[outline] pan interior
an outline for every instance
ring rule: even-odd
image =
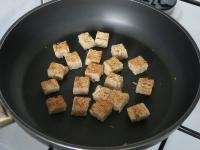
[[[132,140],[137,141],[142,140],[144,135],[148,137],[158,130],[165,120],[165,116],[169,109],[169,107],[164,107],[171,103],[172,97],[172,80],[167,68],[157,55],[149,48],[129,37],[121,34],[112,33],[109,47],[103,50],[103,57],[102,61],[111,57],[110,50],[110,45],[122,42],[127,47],[130,59],[141,54],[148,62],[150,66],[147,72],[137,76],[134,76],[128,68],[127,61],[124,61],[124,67],[123,71],[119,73],[123,76],[125,81],[123,91],[130,93],[130,100],[128,105],[144,102],[151,111],[151,116],[148,120],[138,123],[132,124],[129,120],[126,109],[120,114],[113,112],[106,121],[102,123],[93,118],[89,115],[84,118],[76,118],[71,116],[70,114],[72,102],[74,96],[72,92],[74,79],[75,76],[84,76],[84,71],[86,67],[76,70],[71,70],[64,80],[60,82],[61,88],[59,94],[63,95],[66,99],[68,106],[67,112],[52,116],[48,115],[45,103],[46,98],[42,92],[40,86],[40,81],[47,79],[46,69],[51,61],[55,61],[64,64],[66,64],[64,60],[59,60],[55,58],[52,48],[52,43],[42,50],[36,55],[34,57],[28,66],[24,74],[22,85],[24,104],[28,110],[29,115],[34,117],[34,122],[38,124],[39,127],[45,128],[46,132],[53,137],[67,141],[73,141],[77,144],[83,145],[85,144],[95,146],[103,146],[101,145],[109,146],[117,144],[122,145],[125,143],[132,143]],[[156,84],[153,93],[150,97],[141,96],[135,93],[135,87],[131,82],[137,82],[139,77],[147,77],[155,79]],[[73,46],[73,50],[77,50],[81,57],[84,63],[86,52],[79,45],[77,41],[77,34],[73,34],[64,38],[65,39],[69,39],[69,44]],[[97,85],[103,85],[105,80],[105,75],[101,78],[101,82],[95,83],[91,83],[91,86],[89,96],[92,97],[92,93]],[[87,138],[81,135],[87,135]],[[155,126],[155,129],[151,129]]]
[[[151,117],[145,121],[133,124],[128,118],[126,108],[119,114],[114,111],[104,123],[100,122],[88,115],[84,118],[76,118],[71,116],[70,113],[74,95],[72,94],[74,78],[76,76],[84,76],[85,64],[83,68],[76,70],[71,70],[60,84],[61,88],[60,94],[64,96],[67,102],[68,106],[67,112],[61,114],[49,116],[46,108],[45,101],[48,96],[44,96],[40,87],[40,82],[44,80],[48,79],[46,71],[51,61],[55,61],[66,65],[65,59],[56,59],[52,48],[52,44],[47,45],[34,56],[24,70],[23,76],[20,82],[20,90],[21,96],[23,100],[23,104],[27,108],[26,112],[40,128],[45,129],[45,132],[53,137],[66,141],[71,141],[76,142],[73,144],[96,146],[103,146],[101,145],[109,146],[117,144],[122,145],[125,143],[132,143],[134,141],[142,140],[144,136],[149,137],[155,133],[158,129],[162,127],[162,123],[165,122],[165,117],[169,109],[170,104],[172,100],[172,78],[165,65],[152,49],[147,47],[128,36],[120,34],[112,33],[108,30],[111,34],[111,38],[108,48],[103,49],[103,56],[102,62],[111,57],[110,50],[110,45],[122,42],[128,50],[129,59],[141,55],[148,61],[149,65],[148,71],[135,77],[133,74],[128,68],[127,60],[123,61],[124,65],[123,71],[119,73],[124,77],[124,86],[123,91],[130,93],[130,100],[128,105],[137,104],[135,103],[144,102],[151,112]],[[136,82],[141,77],[147,77],[155,79],[155,86],[153,90],[153,94],[150,96],[142,96],[135,93],[135,86],[130,82]],[[86,51],[83,50],[78,43],[77,38],[77,34],[73,34],[62,38],[68,40],[72,50],[77,50],[81,57],[83,62],[85,61]],[[92,93],[97,85],[103,85],[105,80],[105,75],[103,75],[100,82],[92,83],[90,89],[89,96],[92,97]],[[22,70],[20,68],[16,68],[17,72]],[[94,38],[95,33],[93,30],[92,34]],[[88,135],[86,139],[83,135]]]
[[[154,136],[176,122],[186,111],[192,103],[198,89],[200,74],[198,60],[193,46],[186,35],[173,23],[166,18],[152,10],[136,3],[133,5],[116,0],[114,4],[106,1],[106,6],[99,2],[90,2],[89,6],[81,1],[78,6],[74,5],[73,0],[66,2],[62,1],[44,8],[34,13],[19,23],[6,39],[4,44],[0,53],[0,67],[5,68],[0,77],[1,78],[0,85],[4,97],[11,108],[19,117],[32,127],[49,136],[67,143],[89,146],[116,146],[138,142]],[[86,55],[86,51],[83,50],[78,42],[77,36],[80,32],[89,31],[94,38],[97,30],[105,31],[110,33],[110,39],[108,48],[103,49],[103,55],[101,63],[105,60],[111,57],[110,48],[113,44],[123,43],[127,49],[129,56],[128,60],[139,55],[143,56],[149,64],[148,71],[136,76],[128,69],[127,60],[123,61],[124,67],[123,71],[119,73],[124,77],[124,84],[123,91],[130,93],[130,99],[127,106],[141,102],[144,102],[151,112],[151,116],[146,120],[136,123],[131,123],[127,115],[126,107],[120,114],[113,112],[105,122],[101,123],[89,115],[83,118],[75,118],[70,115],[73,97],[72,91],[74,78],[76,76],[83,76],[86,66],[80,69],[70,71],[60,84],[61,88],[59,94],[63,95],[67,101],[68,107],[65,113],[50,116],[47,112],[45,102],[48,97],[43,94],[40,86],[40,82],[47,79],[47,69],[52,60],[66,65],[65,59],[56,59],[52,48],[52,44],[59,41],[68,40],[71,51],[77,50],[84,64]],[[155,80],[155,85],[151,96],[144,96],[134,93],[135,87],[131,82],[136,82],[141,77],[148,77]],[[99,83],[91,83],[89,95],[90,97],[95,88],[98,84],[103,85],[105,78],[104,74]],[[51,10],[57,10],[55,14]],[[105,10],[102,14],[101,10]],[[145,14],[149,14],[148,18]],[[79,13],[76,12],[77,8]],[[55,96],[56,94],[50,95]]]

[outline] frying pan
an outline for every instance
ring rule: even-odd
[[[62,0],[48,3],[38,7],[22,17],[10,28],[1,41],[0,60],[0,85],[2,102],[11,113],[18,124],[33,136],[45,144],[52,145],[60,149],[70,148],[75,149],[81,148],[84,149],[139,149],[147,147],[156,143],[164,139],[183,122],[194,108],[199,98],[200,69],[199,52],[195,43],[191,37],[181,25],[165,14],[151,7],[136,1],[122,0],[103,0],[99,1],[89,0]],[[65,60],[56,58],[52,48],[52,44],[59,41],[68,40],[71,51],[77,50],[84,63],[86,53],[78,43],[77,36],[79,33],[87,31],[94,37],[97,30],[108,32],[110,33],[110,39],[108,48],[103,49],[103,55],[102,62],[111,56],[110,51],[111,44],[124,43],[128,51],[129,59],[139,55],[143,56],[149,63],[148,71],[135,77],[128,68],[127,61],[123,61],[124,65],[124,69],[120,74],[124,76],[125,81],[123,90],[130,93],[129,106],[140,102],[144,102],[151,112],[151,116],[146,120],[136,123],[131,123],[127,115],[126,108],[120,113],[113,112],[105,122],[101,123],[88,114],[86,118],[74,118],[70,114],[73,97],[72,90],[74,77],[78,75],[84,75],[85,66],[81,69],[71,71],[60,84],[61,88],[58,94],[62,94],[65,98],[69,107],[66,112],[51,116],[47,112],[45,102],[48,97],[43,94],[40,87],[40,82],[47,79],[47,75],[46,71],[51,61],[54,61],[65,64]],[[131,82],[136,82],[141,77],[148,77],[155,80],[155,86],[151,96],[143,96],[135,93]],[[99,83],[91,83],[89,97],[98,84],[103,85],[105,78],[105,74]]]

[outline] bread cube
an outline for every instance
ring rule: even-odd
[[[111,57],[111,58],[105,61],[104,61],[103,65],[104,63],[104,72],[107,76],[108,75],[112,72],[115,72],[116,73],[122,70],[123,68],[123,63],[118,60],[117,58],[113,57]]]
[[[100,100],[98,101],[97,101],[91,106],[90,111],[89,109],[91,115],[96,118],[102,122],[111,114],[113,105],[112,104],[111,102],[104,100]]]
[[[66,57],[66,55],[69,51],[69,46],[67,42],[68,41],[65,41],[61,42],[53,44],[53,49],[56,57],[59,58],[63,58],[65,55]]]
[[[89,97],[83,97],[79,96],[79,97],[77,96],[75,97],[74,98],[72,108],[71,115],[76,116],[83,117],[81,116],[86,116],[87,114],[88,109],[89,105],[89,104],[91,100]]]
[[[56,97],[51,97],[47,99],[46,103],[48,110],[48,112],[49,114],[53,114],[61,112],[66,111],[67,105],[63,97],[63,96],[60,95]]]
[[[150,113],[148,109],[145,105],[144,103],[141,103],[134,105],[127,108],[128,115],[132,123],[133,122],[137,122],[142,120],[145,119],[150,116]]]
[[[154,86],[154,80],[146,78],[139,78],[136,88],[136,91],[134,92],[141,94],[147,95],[151,95],[153,86]]]
[[[87,95],[89,91],[90,83],[89,77],[84,77],[76,76],[74,82],[73,90],[73,94],[78,95],[78,94],[81,95]]]
[[[89,50],[86,57],[85,64],[86,65],[88,65],[92,63],[100,63],[100,62],[102,55],[103,52],[102,51],[98,51],[93,49],[89,49]]]
[[[105,48],[108,46],[109,37],[109,33],[97,31],[95,41],[96,46],[100,47]]]
[[[148,64],[146,60],[141,56],[138,56],[128,61],[128,66],[129,68],[133,73],[134,74],[136,75],[142,73],[147,70],[148,66]]]
[[[88,32],[84,32],[86,33],[82,33],[78,35],[79,42],[83,49],[86,50],[91,48],[95,46],[95,44],[94,40]]]
[[[89,65],[88,66],[85,71],[85,76],[89,77],[92,82],[98,81],[96,82],[100,81],[100,78],[103,74],[103,65],[99,64],[92,63]]]
[[[128,58],[128,54],[126,49],[122,43],[120,44],[112,45],[111,50],[111,52],[112,56],[118,58],[120,60],[127,59]]]
[[[121,90],[123,86],[123,77],[115,73],[110,73],[106,78],[104,84],[104,86],[109,88],[112,89]]]
[[[92,95],[94,100],[107,100],[108,97],[111,91],[109,88],[104,87],[100,85],[98,85]]]
[[[69,69],[68,67],[61,64],[55,62],[51,62],[49,67],[47,71],[47,73],[49,78],[53,78],[58,80],[62,80],[67,73],[68,73]]]
[[[128,103],[129,99],[129,95],[128,93],[124,93],[120,91],[116,90],[112,90],[107,100],[111,102],[113,104],[113,108],[114,110],[119,112],[119,114],[127,103]]]
[[[60,89],[60,87],[56,79],[48,79],[50,80],[42,81],[41,83],[41,87],[45,95],[52,94],[50,93],[58,92]]]
[[[68,53],[65,57],[65,61],[66,59],[67,64],[71,70],[73,69],[77,69],[82,67],[82,63],[81,59],[79,55],[75,50],[74,52],[70,53]]]

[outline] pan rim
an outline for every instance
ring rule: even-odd
[[[13,111],[4,98],[4,97],[0,88],[0,99],[4,107],[6,107],[9,111],[17,123],[26,131],[30,134],[37,139],[41,140],[45,143],[50,143],[53,145],[60,147],[72,149],[122,149],[143,148],[156,143],[160,141],[160,139],[163,139],[167,137],[173,130],[177,129],[180,124],[187,118],[194,108],[199,100],[200,96],[200,84],[199,82],[198,89],[198,90],[192,103],[188,108],[186,112],[175,122],[170,126],[161,132],[151,137],[133,144],[129,144],[121,146],[105,147],[94,147],[79,145],[69,143],[59,140],[58,140],[39,131],[24,121]],[[152,10],[167,18],[167,19],[175,24],[178,28],[180,30],[185,34],[190,41],[194,48],[198,59],[199,67],[200,65],[200,51],[192,37],[184,27],[174,19],[165,13],[160,10],[156,9],[153,7],[143,3],[136,0],[127,0],[127,1],[139,4]],[[16,21],[13,24],[5,33],[0,41],[0,51],[5,41],[6,40],[12,30],[24,19],[30,15],[45,7],[46,7],[63,0],[54,0],[56,1],[51,1],[36,7],[25,14]]]

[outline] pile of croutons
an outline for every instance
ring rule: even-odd
[[[74,80],[73,91],[74,97],[71,111],[71,115],[81,117],[87,115],[88,109],[91,115],[99,120],[103,122],[107,117],[111,114],[112,110],[117,111],[120,113],[128,102],[129,100],[129,94],[122,91],[124,80],[123,76],[116,73],[120,72],[123,68],[123,64],[120,60],[128,59],[128,53],[126,48],[122,43],[111,46],[111,51],[112,57],[104,61],[103,64],[100,64],[103,55],[103,51],[99,50],[92,49],[90,48],[97,47],[105,48],[108,46],[109,38],[109,33],[97,31],[95,41],[92,37],[88,32],[82,33],[78,36],[78,40],[80,44],[84,50],[88,50],[85,61],[85,65],[87,65],[85,72],[85,76],[75,76]],[[56,58],[65,58],[67,66],[55,62],[51,62],[47,71],[48,77],[52,79],[41,82],[41,86],[44,93],[46,95],[57,92],[61,89],[57,80],[63,80],[64,76],[71,70],[80,68],[83,66],[82,61],[77,51],[70,52],[68,43],[65,41],[59,43],[53,44],[53,48]],[[148,117],[150,113],[148,109],[143,102],[138,104],[134,105],[127,108],[128,115],[131,121],[134,122],[142,120]],[[56,97],[51,97],[47,99],[46,103],[48,110],[49,114],[53,114],[61,112],[66,111],[67,107],[67,102],[65,101],[63,96],[59,95]],[[131,71],[135,75],[142,73],[148,69],[148,64],[146,60],[141,56],[137,56],[128,60],[128,66]],[[154,84],[154,80],[147,78],[140,78],[136,84],[136,88],[135,92],[141,94],[147,95],[151,95]],[[91,82],[98,82],[103,74],[107,75],[103,86],[98,84],[95,90],[92,94],[92,98],[87,96],[90,90],[90,86]],[[90,106],[91,99],[95,100],[91,107]]]

